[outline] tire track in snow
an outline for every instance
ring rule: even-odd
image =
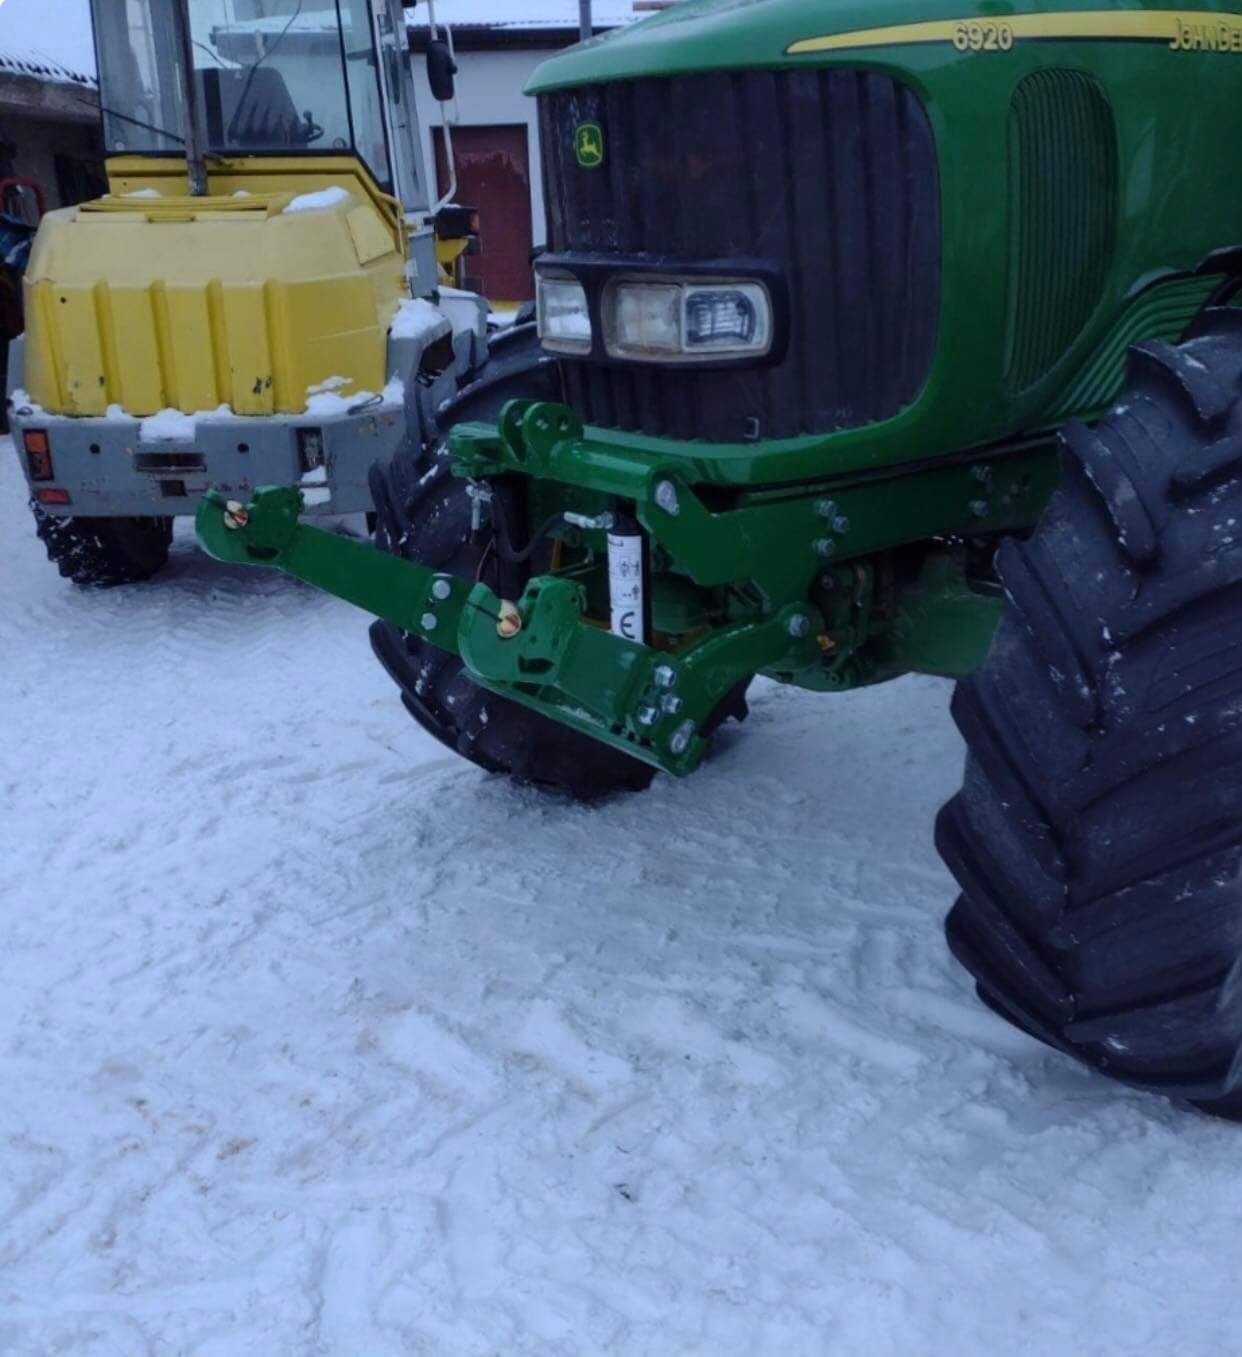
[[[40,559],[10,456],[0,453],[0,703],[14,730],[0,754],[0,1351],[9,1357],[183,1352],[188,1357],[661,1354],[968,1352],[1188,1355],[1233,1351],[1239,1266],[1237,1133],[1093,1079],[980,1010],[939,939],[952,887],[930,847],[931,820],[961,766],[944,684],[918,679],[829,700],[761,686],[751,720],[694,780],[589,809],[512,787],[455,762],[414,728],[367,652],[362,618],[285,580],[205,562],[181,532],[167,580],[106,595],[74,593]]]

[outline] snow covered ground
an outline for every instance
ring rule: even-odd
[[[1242,1133],[1100,1080],[1009,1029],[979,1006],[942,946],[939,924],[953,892],[931,846],[932,816],[957,779],[962,749],[946,714],[948,685],[920,679],[834,700],[761,687],[751,720],[697,778],[589,810],[491,779],[448,756],[410,722],[365,645],[365,618],[286,580],[211,564],[181,531],[171,571],[156,584],[101,595],[75,592],[41,559],[9,446],[0,452],[0,1346],[3,1357],[389,1357],[800,1354],[979,1357],[1236,1353],[1242,1276]]]

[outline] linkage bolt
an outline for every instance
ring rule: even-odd
[[[670,738],[669,745],[670,750],[674,755],[679,756],[687,751],[694,732],[694,725],[692,721],[686,719],[676,729]]]
[[[681,512],[676,487],[672,481],[662,480],[655,485],[654,497],[656,505],[663,511],[671,516],[676,516]]]

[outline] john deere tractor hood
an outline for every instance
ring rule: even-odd
[[[1216,8],[1125,8],[1110,0],[1006,5],[992,17],[981,19],[974,4],[951,0],[912,3],[908,0],[836,0],[830,5],[804,0],[685,0],[631,27],[620,29],[570,49],[540,65],[527,86],[529,94],[591,83],[734,69],[793,66],[812,58],[820,65],[838,55],[855,63],[861,58],[880,66],[891,64],[898,52],[903,69],[933,67],[954,54],[1010,51],[1017,44],[1055,39],[1161,43],[1172,51],[1242,52],[1242,18]]]

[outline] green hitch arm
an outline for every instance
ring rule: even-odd
[[[553,576],[532,577],[517,603],[499,599],[487,585],[465,580],[298,521],[302,498],[296,488],[259,488],[247,505],[209,491],[196,513],[196,532],[206,553],[226,563],[276,568],[458,656],[478,684],[677,776],[695,769],[707,744],[703,733],[716,709],[737,683],[761,669],[805,667],[818,654],[806,606],[793,603],[768,619],[740,623],[712,631],[681,651],[667,654],[614,634],[585,617],[585,592],[578,583]]]
[[[461,615],[477,591],[474,605],[498,616],[501,602],[487,588],[377,550],[364,543],[298,522],[303,503],[299,490],[282,487],[259,488],[245,505],[209,490],[197,510],[195,526],[200,546],[212,557],[225,563],[275,568],[354,605],[406,631],[417,632],[441,648],[457,652],[456,637]]]

